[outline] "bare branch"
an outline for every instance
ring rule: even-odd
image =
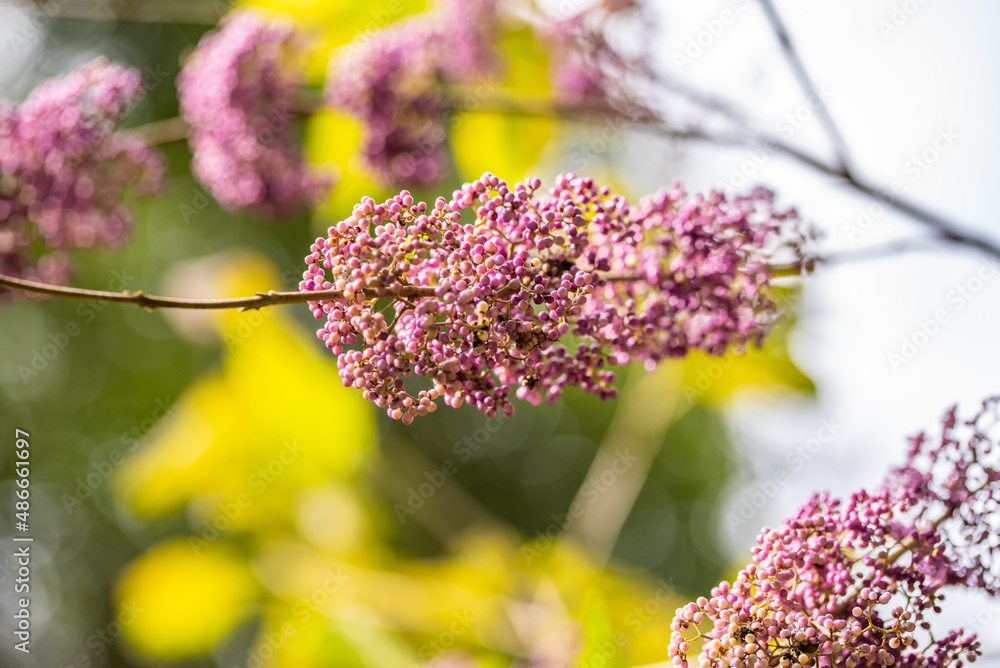
[[[896,240],[888,243],[867,246],[826,255],[821,262],[826,265],[840,264],[877,259],[912,251],[925,251],[942,250],[941,241],[951,241],[939,236],[929,236]]]
[[[1000,255],[1000,242],[968,230],[962,226],[894,192],[868,181],[839,165],[834,165],[773,135],[759,131],[747,125],[734,132],[710,132],[694,126],[673,126],[658,117],[647,114],[628,114],[607,105],[595,104],[562,104],[548,98],[499,94],[492,95],[474,108],[465,108],[459,101],[462,88],[452,88],[448,108],[457,111],[497,113],[519,116],[578,120],[610,118],[623,120],[641,130],[660,136],[689,141],[697,141],[727,146],[755,146],[784,155],[822,174],[836,178],[855,190],[879,201],[885,206],[896,210],[918,223],[935,231],[940,240],[968,246],[996,255]],[[169,119],[130,130],[149,135],[155,140],[174,141],[187,134],[181,119]],[[310,107],[306,103],[301,111],[306,114]]]
[[[790,34],[774,5],[773,0],[760,0],[766,16],[781,46],[783,52],[801,88],[806,96],[814,96],[817,114],[832,144],[839,163],[840,170],[845,176],[849,176],[851,172],[850,166],[851,160],[847,143],[822,97],[818,95],[816,87],[792,41]]]
[[[153,122],[133,128],[126,128],[122,131],[140,136],[148,145],[160,145],[187,139],[190,127],[182,117],[175,117]]]
[[[368,287],[349,296],[342,290],[311,291],[307,292],[294,291],[280,292],[272,290],[247,297],[224,299],[187,299],[152,295],[139,291],[114,292],[62,286],[7,276],[0,274],[0,285],[33,293],[89,301],[132,304],[150,311],[160,308],[199,310],[222,310],[226,309],[255,310],[269,306],[333,300],[361,301],[379,298],[392,299],[403,301],[418,298],[436,296],[436,286],[415,286],[398,284],[390,287]],[[796,263],[771,265],[768,270],[773,277],[799,276],[812,266]],[[641,276],[609,274],[603,278],[609,282],[643,281]]]
[[[133,304],[151,311],[157,308],[208,310],[232,309],[247,310],[276,305],[302,303],[313,301],[350,299],[363,300],[378,298],[405,299],[432,296],[436,288],[400,285],[389,288],[370,288],[357,292],[349,299],[342,290],[299,292],[278,292],[273,290],[248,297],[227,299],[187,299],[157,296],[137,291],[110,292],[54,285],[0,275],[0,285],[40,294],[90,301]]]

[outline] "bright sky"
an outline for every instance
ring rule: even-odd
[[[876,486],[888,465],[904,456],[905,437],[922,429],[934,430],[944,409],[957,401],[968,415],[983,397],[1000,392],[1000,258],[953,247],[940,252],[916,252],[822,269],[805,284],[803,313],[792,343],[792,356],[817,381],[818,397],[814,404],[750,397],[733,410],[734,426],[749,468],[745,482],[732,490],[726,511],[735,509],[777,469],[792,475],[741,532],[720,538],[729,548],[750,545],[760,525],[778,523],[818,485],[843,495],[862,485]],[[1000,21],[1000,3],[988,1],[846,0],[835,3],[776,2],[810,71],[847,139],[860,174],[887,184],[900,179],[909,198],[1000,241],[1000,227],[994,209],[996,158],[1000,153],[1000,47],[994,32]],[[825,136],[798,88],[757,3],[725,0],[699,3],[665,2],[662,9],[669,36],[662,50],[665,64],[695,85],[746,105],[765,127],[816,152],[829,151]],[[773,157],[754,167],[754,178],[771,187],[827,232],[820,249],[850,249],[923,234],[925,229],[896,214],[875,212],[863,230],[858,218],[871,201],[784,158]],[[685,180],[694,187],[727,183],[750,155],[748,151],[695,146],[682,164]],[[975,597],[953,597],[953,625],[978,612],[985,621],[981,635],[987,655],[1000,652],[1000,605]],[[838,425],[837,433],[794,472],[787,463],[788,454],[818,435],[824,418]],[[690,63],[677,57],[713,27],[717,33]],[[797,113],[803,121],[797,129],[787,118]]]

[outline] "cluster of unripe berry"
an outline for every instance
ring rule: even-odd
[[[549,193],[541,193],[539,178],[512,185],[488,173],[428,207],[405,191],[380,204],[367,197],[311,247],[300,290],[326,293],[310,303],[315,317],[327,321],[317,334],[337,356],[343,384],[357,388],[391,416],[407,422],[434,409],[436,398],[453,407],[468,403],[491,415],[512,412],[511,393],[534,403],[555,400],[566,387],[576,386],[605,398],[615,396],[611,366],[641,360],[652,366],[664,358],[682,356],[695,347],[715,354],[761,340],[776,316],[776,308],[764,292],[770,278],[767,261],[781,234],[798,239],[795,215],[775,210],[770,192],[759,190],[746,197],[692,196],[675,185],[635,205],[586,178],[560,175]],[[410,379],[424,377],[423,387]]]

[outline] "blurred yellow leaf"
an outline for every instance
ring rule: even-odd
[[[354,204],[358,203],[363,196],[371,196],[377,199],[388,194],[377,185],[364,163],[361,151],[364,128],[359,121],[345,114],[332,111],[320,111],[309,118],[306,125],[305,140],[306,151],[311,163],[325,165],[330,169],[338,169],[335,179],[336,184],[325,201],[317,209],[318,215],[314,219],[324,227],[316,232],[324,234],[329,221],[338,221],[350,215]]]
[[[312,54],[309,62],[308,79],[315,85],[321,85],[325,78],[328,61],[333,50],[358,38],[362,39],[407,15],[426,10],[427,0],[372,0],[365,2],[349,2],[345,0],[242,0],[238,5],[258,8],[269,14],[289,16],[311,38]]]
[[[195,515],[196,535],[212,541],[219,531],[244,530],[254,526],[290,529],[297,520],[296,493],[338,478],[346,481],[353,476],[375,436],[371,406],[357,392],[343,387],[336,370],[335,357],[327,352],[280,309],[296,307],[273,307],[256,311],[228,311],[221,321],[226,348],[220,369],[195,382],[179,400],[173,413],[150,437],[147,443],[119,469],[116,481],[118,494],[133,511],[141,515],[164,515],[189,505]],[[261,259],[246,253],[219,259],[222,267],[238,266],[240,271],[226,271],[219,290],[224,294],[249,294],[278,283],[273,270]]]
[[[454,159],[460,172],[467,179],[475,179],[488,170],[507,180],[515,180],[525,177],[538,161],[558,124],[554,119],[525,117],[507,113],[476,110],[461,112],[455,117],[451,135]],[[548,57],[530,29],[507,30],[499,39],[499,47],[504,57],[506,67],[503,78],[499,82],[479,84],[473,91],[467,106],[474,108],[479,98],[494,95],[522,96],[533,99],[548,98],[551,94]]]
[[[259,591],[248,567],[241,557],[218,545],[196,552],[186,541],[174,540],[153,547],[126,568],[121,576],[117,596],[118,617],[125,637],[132,646],[144,654],[160,658],[181,658],[204,654],[246,616],[248,607],[257,600]]]
[[[410,668],[416,662],[457,648],[474,653],[486,666],[495,653],[525,655],[534,647],[523,643],[534,640],[555,649],[579,651],[579,621],[591,624],[589,651],[596,665],[615,666],[627,656],[635,663],[649,663],[661,658],[673,610],[682,603],[670,589],[607,570],[570,541],[560,541],[545,547],[534,541],[532,549],[542,549],[546,558],[525,558],[525,549],[508,532],[479,530],[466,534],[444,558],[421,560],[394,557],[378,545],[348,562],[290,540],[265,546],[255,559],[255,571],[269,591],[262,625],[250,655],[272,654],[267,668],[323,668],[332,667]]]
[[[750,386],[755,386],[770,390],[791,391],[812,394],[816,391],[814,383],[789,357],[787,347],[787,336],[793,324],[793,315],[795,292],[787,290],[775,290],[775,296],[785,313],[765,339],[762,348],[752,346],[740,354],[731,351],[720,357],[710,355],[697,351],[690,353],[683,362],[684,376],[683,393],[686,399],[708,404],[723,404],[740,390]]]
[[[577,668],[589,668],[596,665],[607,666],[622,666],[627,637],[620,631],[616,632],[612,624],[607,606],[598,590],[592,588],[582,614],[584,647],[577,661]]]
[[[529,656],[543,645],[546,651],[563,652],[568,666],[578,659],[582,621],[584,658],[608,657],[609,668],[626,656],[633,664],[661,660],[671,612],[679,603],[670,589],[607,568],[570,540],[534,540],[523,546],[518,536],[495,526],[466,533],[437,558],[418,559],[395,551],[373,525],[365,501],[370,492],[360,472],[371,468],[377,459],[373,409],[357,391],[342,388],[333,356],[290,318],[289,308],[216,314],[205,326],[217,328],[225,345],[218,368],[196,381],[179,400],[171,415],[119,469],[115,480],[120,498],[137,514],[157,517],[185,509],[193,523],[190,537],[158,545],[136,560],[121,577],[117,601],[123,626],[133,610],[148,610],[127,623],[127,637],[137,651],[155,658],[182,658],[205,653],[253,611],[261,620],[244,664],[270,668],[405,668],[449,650],[469,651],[485,666],[508,665],[513,656]],[[250,294],[280,284],[271,265],[246,251],[211,257],[205,265],[219,270],[198,275],[219,296]],[[233,554],[225,534],[240,534],[248,554]]]

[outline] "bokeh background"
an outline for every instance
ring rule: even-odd
[[[986,280],[960,304],[954,293],[996,259],[955,246],[829,265],[782,290],[790,313],[762,350],[716,360],[698,355],[647,372],[623,368],[620,400],[606,403],[572,391],[557,405],[518,405],[513,419],[491,420],[472,410],[441,410],[405,428],[339,385],[334,360],[312,334],[315,327],[305,306],[205,316],[65,301],[18,301],[0,306],[1,499],[11,498],[14,427],[32,434],[33,650],[28,657],[0,644],[0,664],[22,666],[390,667],[475,659],[485,666],[635,666],[663,662],[673,609],[741,568],[760,525],[778,522],[816,487],[843,493],[878,482],[887,465],[903,456],[905,435],[934,426],[946,407],[957,401],[968,409],[997,389],[999,280]],[[910,197],[998,239],[994,205],[995,156],[1000,154],[1000,46],[993,37],[1000,6],[985,0],[946,3],[850,0],[833,4],[778,3],[864,174],[885,183],[903,177]],[[820,255],[925,235],[919,226],[891,212],[877,212],[858,235],[868,200],[775,154],[666,140],[628,129],[608,134],[601,124],[463,113],[455,121],[452,142],[458,170],[428,198],[488,169],[508,179],[577,170],[637,197],[681,177],[693,190],[763,182],[825,231]],[[359,129],[345,118],[321,113],[301,127],[311,160],[338,165],[340,184],[318,212],[276,226],[220,209],[191,177],[185,143],[166,144],[173,184],[165,195],[139,204],[131,243],[117,252],[76,252],[76,286],[208,297],[296,287],[308,243],[363,194],[378,194],[354,155]],[[38,82],[104,54],[145,72],[149,93],[127,123],[134,126],[177,115],[174,81],[182,59],[230,6],[221,2],[58,0],[37,4],[7,0],[0,9],[0,93],[21,100]],[[783,134],[797,115],[789,140],[824,155],[830,149],[756,2],[657,2],[656,64],[685,82],[733,101],[766,129]],[[312,83],[321,84],[326,54],[361,33],[424,7],[421,2],[275,2],[262,3],[300,21],[318,40]],[[548,52],[525,31],[505,36],[507,88],[532,95],[548,94]],[[959,594],[946,611],[946,624],[969,623],[981,629],[987,654],[1000,652],[1000,605]],[[890,359],[941,308],[950,319],[903,365]],[[13,550],[4,547],[0,559],[4,637],[9,639]],[[913,162],[944,130],[958,138],[914,177]],[[725,11],[735,18],[693,57],[686,49]],[[787,484],[769,484],[778,470],[790,474]],[[9,546],[11,511],[0,520]]]

